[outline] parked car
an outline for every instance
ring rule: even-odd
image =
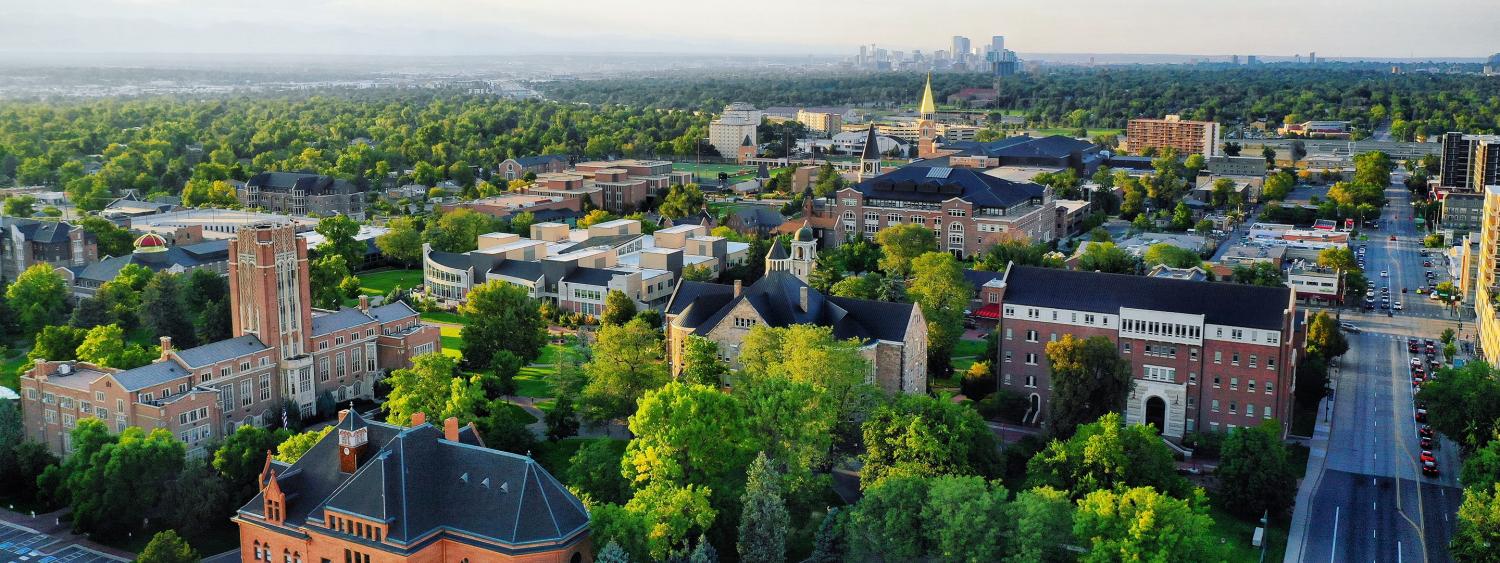
[[[1419,436],[1431,438],[1435,436],[1435,431],[1429,426],[1425,425],[1418,428]]]
[[[1425,463],[1422,468],[1422,472],[1424,476],[1436,478],[1440,476],[1440,472],[1435,463]]]
[[[1415,412],[1415,422],[1425,423],[1427,418],[1427,412],[1425,408],[1418,408]]]
[[[1419,439],[1419,446],[1423,449],[1431,449],[1433,446],[1433,442],[1432,438],[1427,437],[1423,437]]]
[[[1435,463],[1436,461],[1434,454],[1430,451],[1426,450],[1420,451],[1419,459],[1425,463],[1430,462]]]
[[[1359,327],[1349,322],[1346,321],[1338,323],[1341,329],[1347,332],[1354,333],[1358,333],[1362,332]]]
[[[1418,343],[1417,339],[1409,338],[1408,341],[1408,348],[1409,352],[1414,353],[1419,352]],[[1416,361],[1415,357],[1413,360]]]

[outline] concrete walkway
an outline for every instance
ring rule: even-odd
[[[1327,457],[1327,450],[1331,426],[1321,415],[1316,422],[1312,438],[1307,442],[1309,449],[1309,456],[1306,472],[1299,485],[1294,512],[1290,526],[1284,559],[1285,563],[1299,563],[1302,559],[1302,550],[1309,530],[1312,508],[1312,501],[1321,482]],[[1330,412],[1332,398],[1325,397],[1319,404],[1318,413]]]

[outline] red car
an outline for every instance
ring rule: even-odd
[[[1425,425],[1419,428],[1419,435],[1423,437],[1433,437],[1435,434],[1434,430]]]
[[[1395,241],[1397,240],[1395,235],[1390,235],[1389,238],[1390,241]]]
[[[1419,441],[1419,446],[1423,449],[1431,449],[1433,445],[1432,439],[1427,437],[1422,437]]]
[[[1426,423],[1426,418],[1427,412],[1425,408],[1417,408],[1415,412],[1415,421]]]
[[[1435,463],[1436,461],[1434,454],[1430,451],[1424,450],[1420,452],[1420,461],[1424,463]]]
[[[1422,468],[1422,472],[1424,476],[1431,477],[1440,477],[1440,472],[1435,464],[1424,464]]]
[[[1418,342],[1416,339],[1408,339],[1408,348],[1409,352],[1413,353],[1417,353],[1419,351]]]

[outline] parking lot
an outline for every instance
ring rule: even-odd
[[[129,560],[107,555],[75,545],[70,545],[59,547],[48,547],[61,541],[52,536],[0,521],[0,562],[55,563],[106,563],[123,562]]]

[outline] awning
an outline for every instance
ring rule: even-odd
[[[1000,316],[999,304],[986,304],[973,314],[974,316],[982,318],[993,319],[998,319]]]

